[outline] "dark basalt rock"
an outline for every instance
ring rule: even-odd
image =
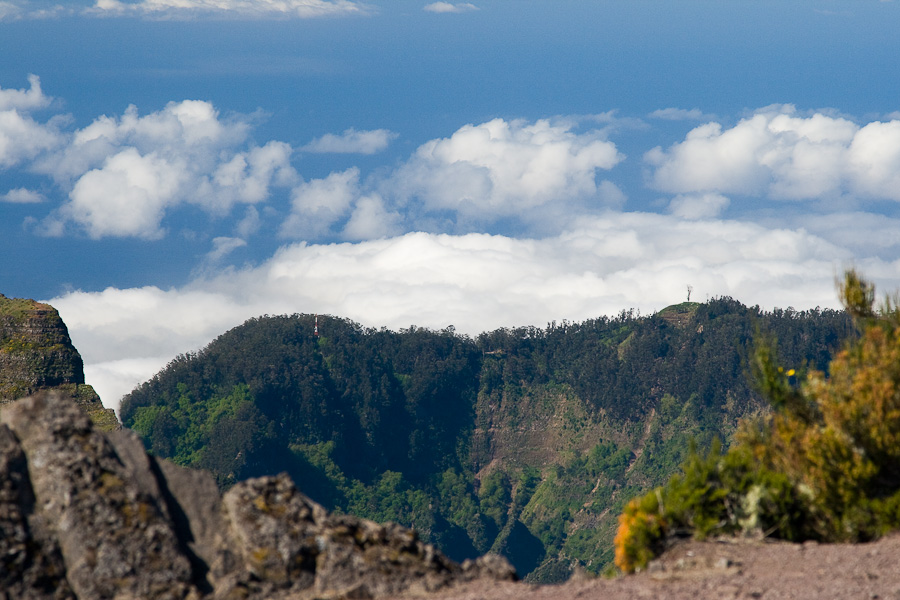
[[[383,525],[346,515],[332,515],[300,492],[285,474],[239,482],[221,498],[211,474],[188,470],[147,455],[138,437],[130,431],[101,432],[73,402],[56,392],[44,392],[5,406],[0,411],[0,597],[31,598],[375,598],[411,591],[429,591],[476,578],[516,579],[513,569],[504,558],[490,556],[458,565],[418,538],[414,531],[392,524]]]

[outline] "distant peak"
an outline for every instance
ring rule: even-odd
[[[657,315],[673,325],[680,326],[686,325],[691,319],[696,311],[702,305],[697,302],[684,302],[679,304],[671,305],[661,310]]]

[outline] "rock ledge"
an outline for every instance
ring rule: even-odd
[[[419,539],[414,531],[392,524],[383,525],[346,515],[333,515],[301,493],[286,475],[241,481],[221,497],[210,474],[185,469],[146,454],[139,438],[127,429],[101,433],[73,401],[51,390],[15,402],[0,409],[0,599],[13,598],[244,598],[374,598],[407,593],[427,593],[455,583],[482,578],[513,581],[516,573],[506,560],[498,556],[487,556],[459,565]]]

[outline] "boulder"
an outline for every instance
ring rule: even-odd
[[[211,474],[185,469],[147,455],[139,438],[130,431],[99,432],[87,415],[64,395],[50,390],[2,407],[0,411],[0,598],[126,598],[157,599],[196,598],[377,598],[408,592],[426,592],[481,577],[514,580],[516,574],[505,559],[493,555],[459,565],[419,539],[416,532],[391,523],[383,525],[347,515],[332,514],[300,492],[286,474],[241,481],[221,497]]]

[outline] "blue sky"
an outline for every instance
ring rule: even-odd
[[[900,3],[872,1],[588,1],[486,0],[469,3],[327,0],[102,0],[60,4],[1,0],[0,16],[0,294],[48,300],[59,308],[86,363],[86,374],[108,406],[179,353],[198,349],[229,328],[259,314],[314,312],[348,317],[370,326],[455,328],[469,335],[500,327],[585,319],[634,307],[647,314],[684,299],[689,284],[696,300],[725,295],[767,308],[835,306],[834,275],[855,264],[887,291],[900,286]]]

